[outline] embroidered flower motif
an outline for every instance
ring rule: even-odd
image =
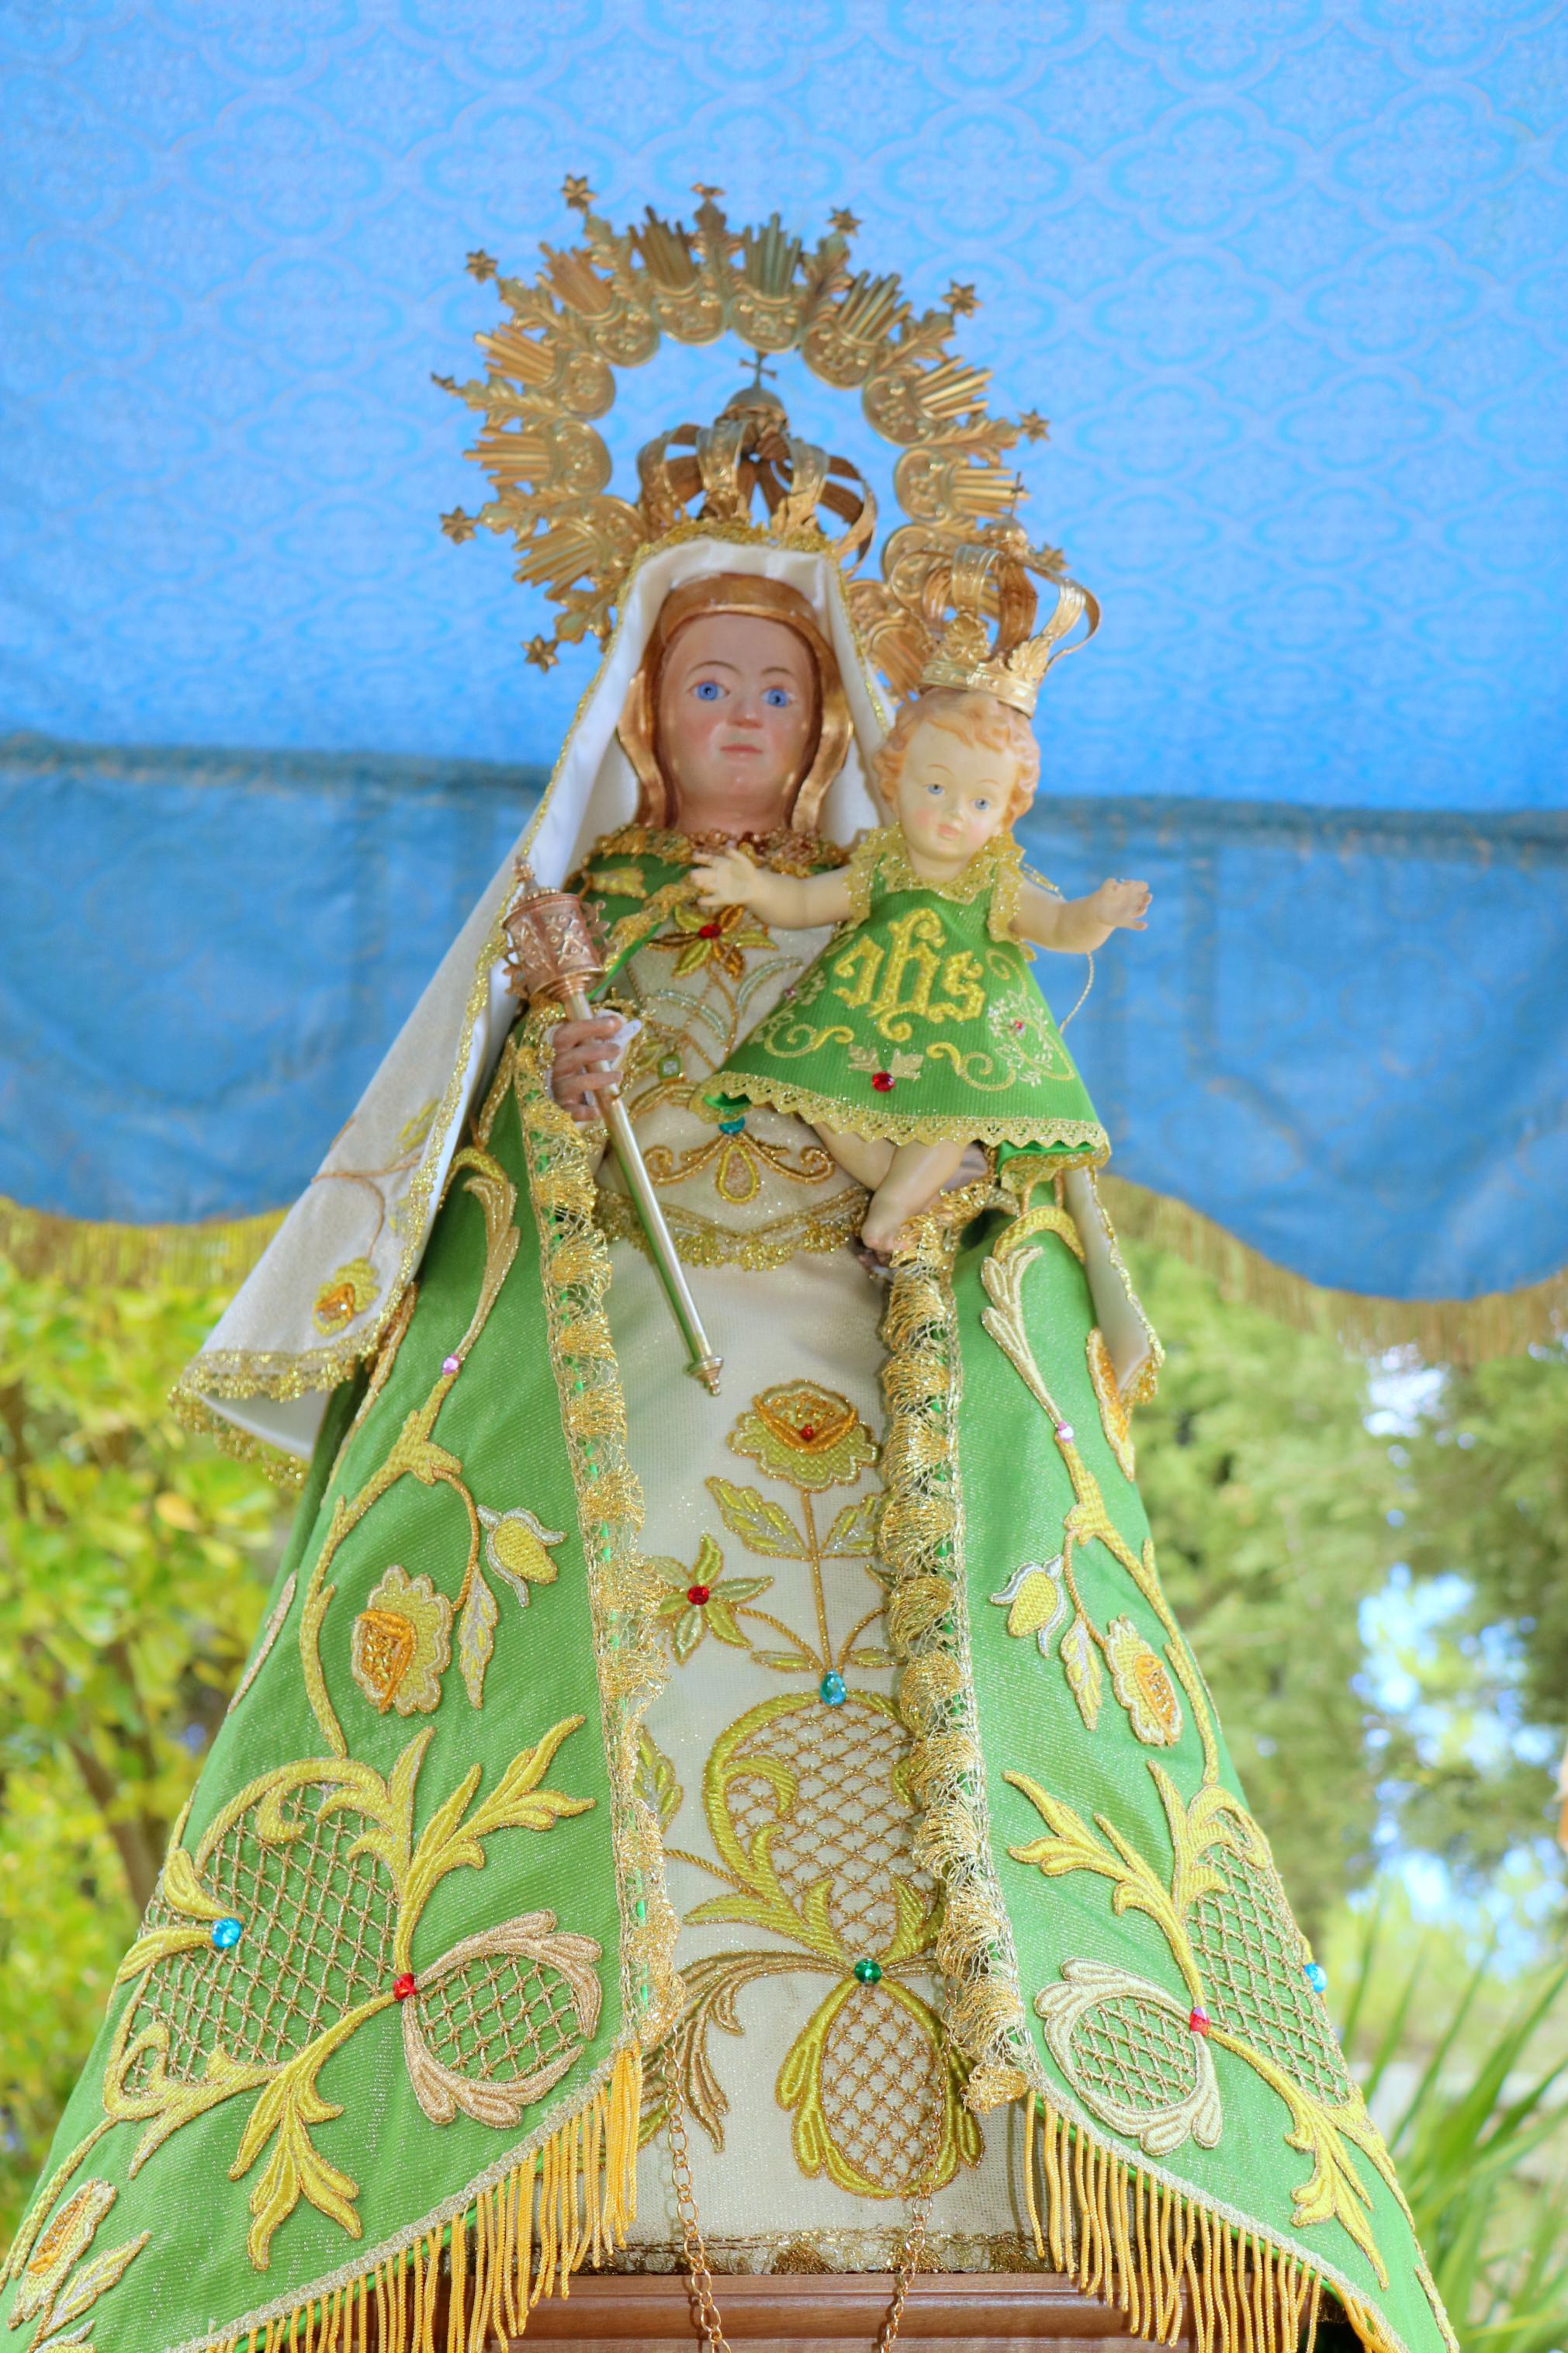
[[[671,1557],[652,1558],[649,1563],[665,1588],[655,1608],[656,1619],[669,1627],[673,1651],[678,1664],[683,1664],[692,1656],[708,1632],[730,1646],[750,1649],[750,1639],[736,1620],[735,1610],[740,1604],[755,1599],[770,1588],[773,1580],[764,1577],[722,1577],[722,1555],[711,1536],[702,1535],[694,1567],[689,1567]]]
[[[1130,1409],[1123,1400],[1107,1344],[1100,1328],[1091,1328],[1087,1340],[1088,1366],[1097,1399],[1104,1432],[1119,1467],[1130,1481],[1135,1472],[1135,1451],[1131,1435]]]
[[[351,1641],[351,1668],[356,1681],[380,1714],[394,1706],[400,1715],[435,1712],[441,1697],[441,1678],[450,1661],[451,1602],[423,1575],[410,1578],[401,1565],[390,1565],[353,1625]]]
[[[363,1312],[378,1296],[382,1285],[368,1260],[360,1257],[339,1267],[317,1293],[312,1314],[318,1328],[327,1335],[340,1331]]]
[[[1018,1567],[1003,1589],[988,1597],[993,1604],[1007,1607],[1006,1630],[1009,1636],[1035,1639],[1043,1657],[1051,1657],[1051,1638],[1068,1605],[1061,1577],[1062,1557],[1059,1554],[1047,1565],[1028,1561]]]
[[[876,1461],[878,1448],[854,1406],[845,1398],[806,1380],[775,1387],[754,1397],[752,1410],[741,1416],[728,1441],[738,1454],[755,1460],[773,1475],[799,1489],[816,1493],[833,1486],[853,1484],[863,1468]]]
[[[517,1507],[499,1514],[480,1504],[475,1507],[486,1534],[484,1549],[488,1565],[510,1586],[522,1606],[528,1605],[531,1583],[554,1583],[560,1572],[548,1549],[563,1542],[564,1531],[551,1532],[525,1507]]]
[[[1166,1666],[1130,1620],[1122,1616],[1110,1621],[1107,1630],[1106,1650],[1115,1696],[1127,1714],[1135,1736],[1147,1746],[1174,1745],[1183,1729],[1183,1715],[1175,1689]]]
[[[680,904],[673,912],[674,931],[652,944],[676,948],[675,976],[683,976],[710,965],[731,980],[741,980],[745,971],[744,951],[748,948],[766,948],[772,944],[770,934],[747,907],[731,905],[712,913],[692,904]]]
[[[877,1050],[857,1045],[849,1048],[847,1057],[850,1068],[871,1074],[871,1084],[880,1092],[889,1092],[898,1080],[912,1080],[920,1076],[925,1057],[923,1052],[910,1053],[895,1049],[884,1054]]]

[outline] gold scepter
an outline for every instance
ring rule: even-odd
[[[519,857],[515,870],[521,890],[502,925],[510,941],[509,986],[520,998],[558,1003],[577,1020],[594,1018],[586,989],[607,970],[602,940],[592,913],[575,894],[540,886],[527,860]],[[691,1360],[688,1368],[716,1396],[722,1362],[707,1337],[618,1089],[611,1087],[597,1096],[606,1127],[649,1242],[653,1258]]]

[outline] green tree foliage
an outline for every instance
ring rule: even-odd
[[[278,1525],[277,1499],[258,1473],[182,1433],[165,1409],[168,1384],[217,1314],[222,1299],[198,1293],[106,1292],[19,1279],[0,1261],[0,2243],[10,2232],[97,2025],[112,1973],[152,1891],[165,1844],[254,1634]]]
[[[1405,1519],[1399,1544],[1415,1594],[1430,1600],[1424,1640],[1412,1642],[1401,1662],[1422,1694],[1384,1767],[1398,1780],[1402,1834],[1407,1842],[1440,1853],[1462,1882],[1489,1878],[1510,1850],[1549,1834],[1557,1812],[1552,1777],[1568,1730],[1568,1356],[1556,1349],[1447,1373],[1431,1383],[1407,1438],[1394,1449]]]
[[[1358,1683],[1363,1662],[1359,1605],[1384,1584],[1399,1539],[1388,1518],[1402,1498],[1385,1442],[1367,1430],[1368,1366],[1327,1337],[1303,1335],[1255,1308],[1223,1303],[1209,1279],[1170,1253],[1138,1251],[1133,1268],[1147,1309],[1168,1350],[1157,1398],[1135,1414],[1138,1472],[1167,1590],[1211,1684],[1250,1802],[1267,1831],[1302,1923],[1315,1937],[1337,1902],[1372,1870],[1380,1809],[1374,1733],[1388,1736]]]

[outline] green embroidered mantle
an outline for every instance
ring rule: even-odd
[[[660,1681],[664,1585],[643,1562],[586,1144],[546,1095],[541,1022],[516,1029],[450,1182],[420,1273],[371,1369],[336,1395],[261,1637],[196,1792],[5,2271],[0,2353],[103,2353],[365,2352],[367,2335],[430,2353],[437,2283],[450,2282],[452,2352],[475,2353],[619,2238],[631,2200],[643,2062],[679,2013],[658,1831],[637,1777],[640,1716]],[[1026,2120],[1024,2197],[1045,2259],[1127,2310],[1134,2334],[1173,2334],[1185,2297],[1199,2346],[1285,2348],[1326,2283],[1373,2353],[1453,2348],[1384,2147],[1345,2069],[1262,1835],[1246,1810],[1195,1663],[1166,1606],[1135,1486],[1131,1430],[1091,1308],[1077,1229],[1046,1168],[1003,1197],[981,1184],[920,1223],[887,1308],[881,1555],[921,1861],[942,1883],[945,2020],[976,2109],[1019,2102]],[[772,1833],[764,1819],[745,1865],[765,1877]]]
[[[857,915],[715,1078],[711,1094],[770,1104],[822,1124],[898,1140],[954,1138],[1044,1150],[1058,1166],[1102,1161],[1109,1142],[1012,928],[1021,854],[1009,836],[996,836],[950,884],[924,882],[912,867],[897,827],[869,834],[852,856],[846,877]]]

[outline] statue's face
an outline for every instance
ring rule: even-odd
[[[933,865],[956,867],[965,862],[1010,821],[1017,784],[1017,765],[1010,755],[964,740],[952,730],[933,721],[919,725],[909,744],[894,793],[897,818],[912,850]]]
[[[660,763],[675,791],[674,823],[689,831],[764,832],[787,824],[794,796],[810,759],[818,727],[816,662],[801,637],[783,623],[751,615],[721,612],[696,616],[679,629],[665,657],[656,725]]]

